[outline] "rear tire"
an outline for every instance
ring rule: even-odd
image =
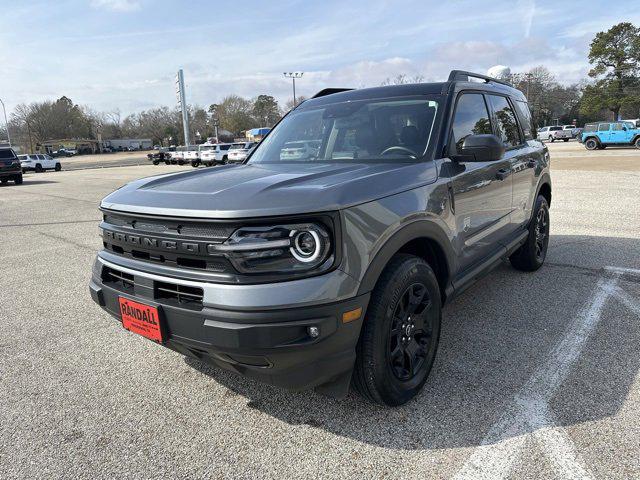
[[[510,261],[513,267],[522,271],[534,271],[540,268],[543,264],[546,257],[548,247],[550,223],[549,218],[549,209],[547,201],[541,194],[537,198],[532,218],[529,227],[529,233],[526,242],[510,256]]]
[[[39,173],[43,172],[43,168],[42,168],[41,164],[36,164],[35,169],[36,172]]]
[[[555,137],[550,137],[550,139],[549,139],[551,143],[554,143],[555,141]]]
[[[21,185],[23,182],[23,178],[22,174],[19,174],[14,177],[14,183],[17,185]]]
[[[564,139],[563,138],[564,142],[568,142],[570,140],[568,139]]]
[[[58,172],[59,171],[61,171],[61,165],[60,163],[56,163],[56,166],[55,164],[54,170]]]
[[[586,140],[585,140],[584,144],[586,149],[589,150],[594,150],[598,149],[598,143],[594,138],[590,138]]]
[[[0,178],[0,183],[3,185],[7,184],[9,180],[8,178],[2,178],[1,180]]]
[[[382,273],[373,291],[356,350],[357,354],[353,377],[353,385],[362,396],[372,402],[390,406],[399,406],[409,401],[419,393],[427,379],[435,358],[439,339],[441,318],[441,299],[439,285],[432,269],[423,259],[412,255],[397,254],[391,260]]]
[[[635,139],[634,144],[635,148],[640,149],[640,137],[639,137]]]
[[[191,163],[192,167],[196,168],[200,165],[200,161],[195,161]]]

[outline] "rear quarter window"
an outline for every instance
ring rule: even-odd
[[[12,149],[1,149],[0,152],[0,159],[12,159],[16,158],[16,156]]]
[[[527,102],[521,101],[514,101],[514,106],[515,105],[522,129],[526,140],[532,140],[536,137],[536,133],[535,128],[533,124],[531,113]]]

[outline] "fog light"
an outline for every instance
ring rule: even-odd
[[[312,338],[317,338],[320,334],[319,328],[315,326],[312,326],[307,328],[308,335]]]

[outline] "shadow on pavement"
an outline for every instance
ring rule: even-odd
[[[207,365],[195,359],[185,358],[186,363],[228,388],[231,394],[246,397],[248,406],[289,424],[304,424],[372,445],[397,449],[439,449],[479,445],[490,428],[513,402],[513,398],[563,337],[568,324],[588,305],[602,270],[570,265],[594,249],[604,252],[600,266],[630,266],[625,264],[607,263],[606,252],[624,253],[634,259],[640,249],[640,239],[553,235],[549,257],[554,257],[554,245],[563,246],[571,245],[572,251],[563,253],[564,265],[555,265],[551,262],[535,273],[521,273],[504,264],[444,308],[440,347],[435,365],[422,393],[407,405],[394,409],[371,405],[352,392],[345,400],[328,399],[311,392],[287,392]],[[640,321],[611,297],[605,305],[601,319],[567,378],[553,398],[552,405],[557,421],[564,426],[601,419],[615,415],[624,403],[640,366],[640,357],[637,353],[637,340],[640,336]]]

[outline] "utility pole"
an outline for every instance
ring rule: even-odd
[[[2,104],[2,106],[4,114],[5,123],[7,135],[7,139],[10,147],[11,147],[11,141],[10,136],[8,123],[7,119],[5,105],[1,98],[0,100],[0,104]]]
[[[190,146],[189,129],[189,121],[186,101],[186,97],[184,83],[184,79],[183,70],[179,69],[177,73],[176,82],[176,92],[178,100],[178,104],[181,109],[184,134],[184,138],[185,146]]]
[[[283,74],[285,78],[290,78],[292,79],[293,87],[293,100],[294,108],[297,106],[296,97],[295,82],[296,78],[300,78],[303,76],[304,72],[284,72]]]

